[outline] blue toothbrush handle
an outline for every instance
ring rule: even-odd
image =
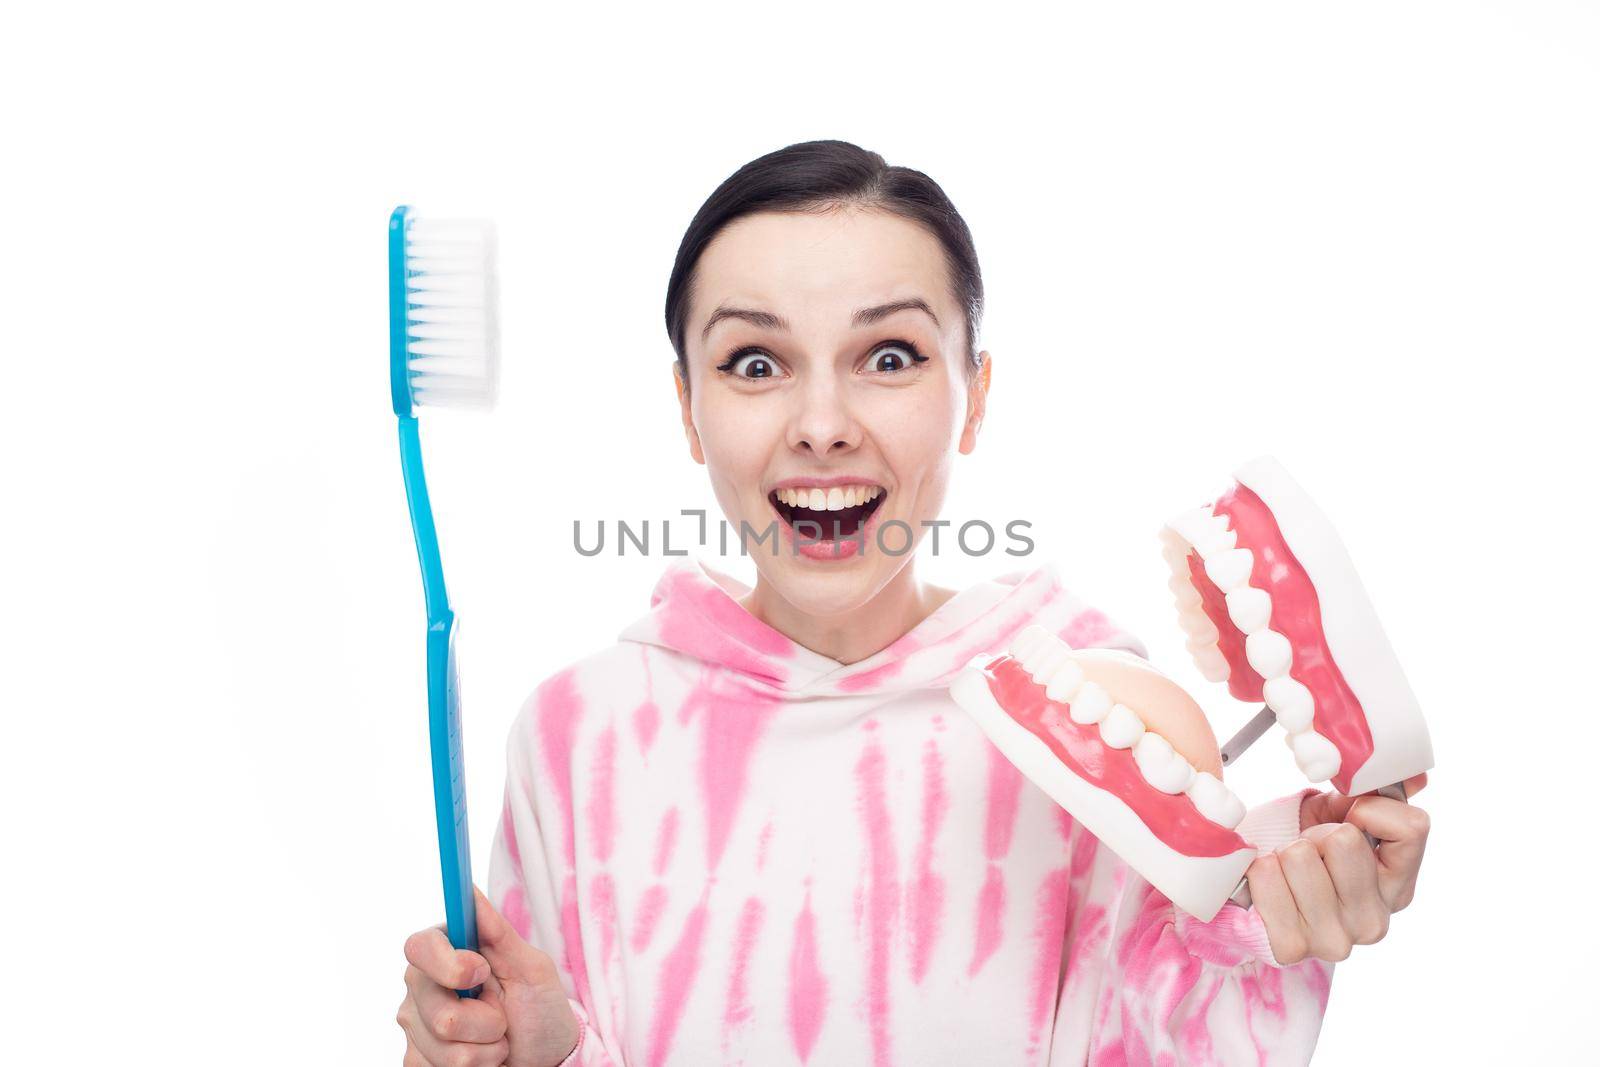
[[[427,643],[430,742],[438,838],[449,941],[457,948],[479,951],[471,868],[459,705],[458,675],[455,646],[456,623],[453,613],[449,613],[428,628]],[[464,997],[476,997],[478,988],[458,992]]]
[[[430,746],[438,841],[449,940],[455,948],[479,951],[471,870],[455,644],[456,618],[449,605],[442,569],[438,539],[424,475],[418,421],[405,414],[398,419],[398,434],[405,487],[421,571],[428,624],[426,644]],[[464,997],[476,997],[478,988],[458,992]]]

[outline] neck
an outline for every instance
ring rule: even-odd
[[[803,647],[844,664],[856,663],[878,652],[918,625],[955,594],[955,590],[932,585],[916,578],[914,561],[909,561],[871,601],[857,609],[834,615],[815,615],[798,610],[769,586],[758,573],[754,588],[740,602],[748,612]]]

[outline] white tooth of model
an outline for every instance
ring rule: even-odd
[[[1114,749],[1127,749],[1136,744],[1145,732],[1144,724],[1138,715],[1122,704],[1114,704],[1100,723],[1100,733],[1105,744]]]
[[[1226,595],[1226,605],[1230,618],[1240,631],[1248,635],[1266,628],[1270,621],[1272,607],[1270,596],[1263,590],[1246,585],[1235,589]]]
[[[1102,687],[1092,681],[1087,681],[1082,684],[1069,708],[1069,713],[1071,720],[1084,726],[1102,722],[1113,709],[1113,703],[1110,697]]]
[[[1246,810],[1242,802],[1215,776],[1207,772],[1196,772],[1186,791],[1200,812],[1208,818],[1230,829],[1235,828],[1244,817]]]
[[[1207,557],[1204,570],[1208,578],[1225,594],[1242,587],[1249,581],[1254,563],[1253,554],[1247,549],[1235,548]]]
[[[1339,770],[1340,756],[1337,748],[1328,740],[1311,729],[1285,738],[1294,753],[1297,764],[1308,779],[1315,783],[1325,782]]]
[[[1193,779],[1194,769],[1177,753],[1166,739],[1155,733],[1147,731],[1141,735],[1133,750],[1136,762],[1145,779],[1156,788],[1168,794],[1183,793]]]
[[[1273,710],[1277,720],[1290,735],[1311,728],[1314,714],[1314,702],[1309,690],[1301,683],[1289,676],[1285,675],[1264,682],[1264,699]]]
[[[1286,674],[1291,666],[1292,653],[1290,644],[1282,634],[1270,629],[1264,629],[1248,635],[1246,642],[1246,658],[1253,669],[1264,679],[1272,679]]]
[[[1074,698],[1084,681],[1083,672],[1076,662],[1069,659],[1061,664],[1052,674],[1046,684],[1046,699],[1059,703],[1066,703]]]

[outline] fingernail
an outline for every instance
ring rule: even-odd
[[[480,964],[474,971],[471,980],[471,984],[475,986],[483,984],[490,975],[490,967],[486,964]]]

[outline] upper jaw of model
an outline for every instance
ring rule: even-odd
[[[1207,612],[1190,570],[1190,549],[1199,557],[1205,576],[1223,596],[1228,619],[1244,637],[1244,656],[1263,683],[1261,697],[1287,732],[1286,739],[1302,772],[1313,782],[1327,781],[1340,770],[1341,756],[1338,746],[1314,729],[1314,698],[1306,686],[1289,675],[1293,660],[1290,639],[1270,626],[1273,610],[1271,593],[1250,582],[1256,558],[1250,548],[1240,547],[1227,517],[1202,508],[1177,517],[1163,532],[1163,555],[1174,572],[1169,582],[1178,608],[1180,627],[1188,634],[1186,644],[1203,676],[1214,682],[1228,681],[1232,671],[1218,644],[1222,633]]]
[[[1329,781],[1349,796],[1401,781],[1432,766],[1431,744],[1419,707],[1346,552],[1330,522],[1276,461],[1264,456],[1238,469],[1235,486],[1208,505],[1173,518],[1162,532],[1163,554],[1173,572],[1169,582],[1193,659],[1207,680],[1227,682],[1234,697],[1265,702],[1286,730],[1286,740],[1302,772],[1313,782]]]
[[[1186,794],[1203,817],[1230,830],[1237,826],[1245,814],[1245,807],[1214,773],[1199,771],[1166,738],[1146,724],[1147,715],[1114,699],[1104,686],[1089,678],[1083,662],[1070,646],[1041,626],[1029,625],[1014,640],[1009,650],[1036,684],[1044,686],[1047,701],[1066,706],[1067,716],[1080,726],[1098,726],[1100,739],[1109,749],[1129,749],[1145,782],[1163,794]],[[1047,707],[1040,717],[1047,729],[1059,721],[1059,712]],[[1128,660],[1144,663],[1131,655]]]

